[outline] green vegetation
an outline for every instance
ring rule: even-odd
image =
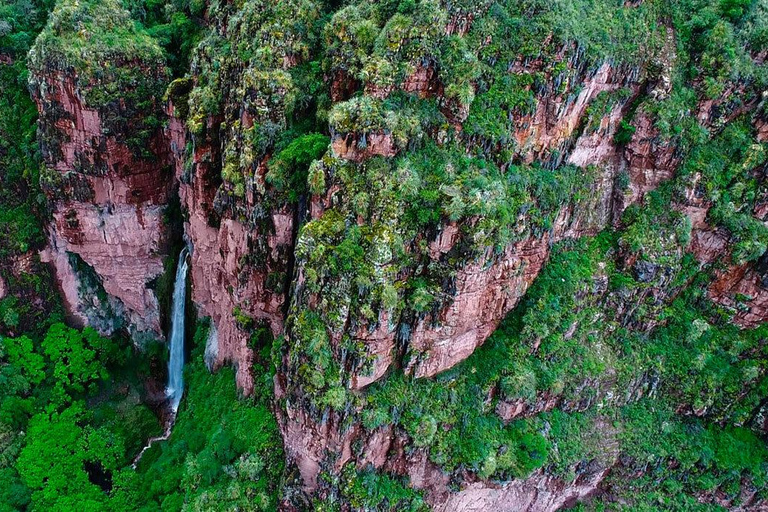
[[[392,317],[408,309],[422,315],[438,305],[443,296],[441,288],[450,269],[434,264],[404,285],[397,280],[401,272],[428,258],[430,248],[425,244],[417,245],[412,242],[425,232],[435,232],[445,220],[457,222],[476,219],[474,223],[464,223],[451,264],[481,256],[490,248],[499,253],[509,244],[533,236],[541,236],[550,230],[561,208],[591,201],[590,172],[566,165],[554,172],[536,166],[510,166],[503,174],[495,164],[484,159],[463,154],[458,145],[425,142],[423,146],[395,159],[372,158],[358,165],[327,155],[312,165],[311,174],[317,173],[321,182],[335,181],[350,199],[302,227],[295,255],[305,263],[305,291],[320,294],[321,299],[313,314],[332,331],[339,331],[348,317],[367,323],[377,321],[377,311],[387,310]],[[306,349],[303,339],[316,339],[316,326],[310,329],[304,321],[308,313],[300,310],[294,318],[291,329],[296,343],[291,348],[291,361],[314,360],[317,351]],[[365,348],[348,344],[344,347],[357,353],[363,367],[366,363]],[[363,219],[351,224],[344,219]]]
[[[29,95],[27,84],[26,54],[43,26],[52,1],[19,2],[5,2],[0,8],[0,118],[6,121],[0,124],[0,278],[6,287],[7,295],[0,300],[0,334],[32,333],[43,334],[49,317],[54,321],[61,315],[58,295],[51,283],[50,270],[38,262],[34,252],[41,248],[45,240],[42,219],[46,212],[46,202],[40,188],[39,178],[41,162],[35,135],[36,108]],[[25,258],[29,258],[30,266],[22,267],[19,263]],[[27,268],[20,273],[19,268]]]
[[[46,28],[38,39],[30,57],[30,65],[43,72],[42,65],[49,65],[58,70],[60,66],[71,66],[96,73],[103,70],[102,66],[110,65],[109,59],[118,59],[123,62],[138,60],[158,61],[162,57],[156,42],[147,34],[137,28],[130,15],[119,0],[109,0],[105,2],[80,2],[61,0],[50,14]]]
[[[202,24],[206,3],[202,0],[123,0],[123,6],[130,11],[133,20],[146,28],[147,34],[151,37],[162,47],[168,65],[171,69],[174,77],[180,77],[186,74],[188,70],[192,52],[201,39]]]
[[[58,80],[70,75],[83,97],[86,106],[99,110],[106,131],[124,141],[135,154],[147,158],[155,157],[148,146],[148,142],[161,126],[162,112],[161,99],[169,78],[163,52],[156,40],[132,19],[120,0],[93,1],[62,0],[58,2],[48,18],[48,23],[38,37],[29,53],[29,67],[35,74],[29,85],[44,102],[57,102],[38,80],[54,72],[60,73]],[[56,109],[51,105],[44,111],[42,142],[56,148],[58,143],[55,139],[57,133],[52,127]]]
[[[238,199],[251,192],[259,194],[267,204],[297,201],[305,186],[307,165],[320,154],[322,145],[320,114],[327,106],[318,62],[310,58],[317,40],[317,25],[321,15],[320,4],[307,0],[276,2],[255,0],[240,3],[230,14],[228,9],[211,10],[211,26],[217,27],[208,32],[194,51],[192,57],[192,67],[197,70],[195,86],[190,93],[187,124],[193,136],[203,138],[210,135],[207,131],[207,120],[220,116],[225,119],[221,126],[226,134],[221,171],[226,193]],[[263,165],[272,157],[266,181],[277,189],[277,197],[272,197],[265,189]],[[225,105],[242,104],[243,112],[225,111]],[[218,131],[219,121],[211,128]],[[277,155],[286,150],[282,158]]]
[[[149,356],[120,345],[128,341],[104,339],[88,327],[81,331],[58,324],[51,325],[41,342],[25,336],[0,339],[0,381],[5,387],[0,409],[3,458],[0,462],[0,496],[5,510],[21,509],[40,510],[182,510],[182,506],[206,510],[229,510],[234,506],[246,506],[260,510],[275,510],[284,462],[277,424],[268,405],[271,394],[271,375],[269,371],[269,346],[262,356],[266,362],[255,369],[262,375],[254,399],[239,399],[232,370],[225,369],[212,376],[202,362],[207,329],[201,325],[195,336],[195,349],[185,377],[190,390],[179,412],[172,436],[167,442],[154,444],[145,454],[136,470],[129,466],[149,436],[160,434],[158,417],[147,407],[143,383],[149,376]]]
[[[279,191],[287,193],[289,202],[297,202],[300,197],[307,194],[308,173],[310,164],[321,156],[326,150],[330,139],[321,133],[311,133],[294,138],[288,145],[273,157],[269,164],[269,172],[266,180]]]
[[[303,271],[298,304],[287,321],[291,344],[285,350],[296,393],[319,419],[332,410],[358,413],[369,431],[392,424],[407,434],[414,447],[427,449],[430,459],[455,476],[466,470],[491,479],[523,478],[538,468],[572,479],[577,466],[596,460],[608,465],[620,451],[643,468],[673,466],[663,473],[691,495],[706,488],[686,483],[692,474],[732,493],[741,475],[762,490],[764,483],[759,461],[713,461],[699,454],[736,438],[755,449],[760,462],[765,450],[747,428],[764,388],[764,328],[743,331],[728,323],[731,313],[710,303],[705,292],[713,274],[684,252],[691,240],[692,222],[671,205],[684,203],[691,189],[712,207],[706,220],[729,234],[734,263],[754,261],[766,251],[765,226],[751,215],[763,194],[758,176],[765,153],[747,119],[727,117],[760,93],[766,70],[749,56],[765,48],[758,26],[766,14],[751,2],[688,1],[673,3],[646,1],[640,7],[588,0],[563,2],[490,2],[476,8],[468,34],[450,38],[432,28],[449,23],[448,9],[431,2],[352,3],[334,13],[322,33],[323,66],[339,99],[328,112],[329,134],[364,150],[388,136],[397,155],[349,162],[329,152],[309,166],[309,191],[320,196],[331,191],[341,198],[301,228],[295,253]],[[535,152],[517,137],[542,97],[561,97],[565,105],[577,100],[584,82],[607,62],[617,67],[643,65],[640,80],[669,85],[670,92],[633,94],[628,87],[598,94],[588,106],[578,133],[593,133],[614,108],[623,115],[613,140],[619,147],[633,142],[639,116],[649,116],[661,144],[668,144],[682,161],[675,178],[624,212],[617,231],[556,247],[551,262],[501,329],[465,362],[435,379],[411,380],[398,370],[359,394],[342,392],[345,377],[369,371],[368,346],[351,338],[356,329],[379,328],[383,313],[402,322],[397,336],[407,363],[421,356],[407,345],[408,327],[421,320],[438,322],[436,311],[450,299],[456,269],[467,263],[493,259],[512,243],[549,234],[562,210],[589,211],[597,202],[593,185],[601,169],[564,166],[561,148],[544,148],[533,165],[518,163]],[[694,114],[700,101],[741,85],[745,92],[714,112],[706,130]],[[667,418],[672,432],[654,452],[643,452],[633,431],[653,439],[646,428],[655,414]],[[458,241],[439,261],[430,256],[430,242],[453,221],[459,226]],[[506,423],[498,414],[507,406],[525,413]],[[628,174],[615,179],[621,193],[629,190]],[[535,406],[552,399],[555,411],[541,412]],[[674,412],[680,408],[702,417],[687,418]],[[737,427],[719,432],[713,422]],[[692,432],[684,443],[679,433]]]
[[[370,471],[356,472],[351,464],[344,467],[341,473],[340,481],[336,482],[344,499],[348,500],[351,506],[358,510],[384,511],[395,510],[407,510],[413,512],[421,512],[429,510],[420,493],[408,487],[402,480]],[[316,511],[324,511],[329,505],[318,500],[313,505]]]
[[[271,377],[266,366],[259,366],[259,382],[253,398],[239,398],[232,369],[224,369],[211,376],[202,359],[208,330],[205,325],[199,325],[195,337],[192,358],[185,368],[185,380],[188,392],[179,412],[172,434],[168,441],[155,444],[144,455],[135,471],[129,468],[121,470],[116,476],[112,497],[114,510],[180,510],[187,507],[193,510],[230,510],[234,508],[254,510],[275,510],[278,497],[278,485],[284,468],[284,458],[276,421],[269,407],[271,392]]]
[[[372,386],[363,401],[362,424],[369,430],[393,423],[407,432],[414,445],[427,447],[431,459],[449,471],[469,469],[484,477],[497,479],[522,478],[541,467],[572,480],[575,466],[597,459],[608,463],[620,450],[637,469],[657,468],[642,482],[651,490],[662,477],[676,480],[687,493],[719,488],[738,493],[740,478],[748,478],[757,489],[765,489],[764,460],[768,453],[762,441],[745,427],[723,429],[697,418],[685,418],[674,413],[681,403],[706,414],[707,420],[742,426],[748,421],[764,389],[765,329],[741,331],[708,302],[699,285],[693,284],[660,310],[649,307],[652,303],[641,299],[651,287],[615,267],[616,237],[606,234],[594,239],[562,244],[517,309],[485,345],[464,362],[434,379],[412,380],[398,374]],[[497,414],[502,403],[520,404],[524,412],[545,398],[555,398],[562,409],[519,418],[505,424]],[[657,321],[666,323],[649,334],[644,326]],[[685,257],[674,272],[686,273]],[[640,393],[653,397],[634,403]],[[663,291],[670,296],[676,295],[674,286]],[[638,303],[637,309],[628,311],[624,305]],[[603,290],[595,282],[611,283]],[[732,449],[735,443],[745,445],[739,450]]]
[[[737,263],[755,260],[764,254],[768,246],[768,229],[751,214],[761,194],[761,183],[753,174],[753,170],[762,167],[768,159],[768,148],[755,139],[750,126],[742,118],[729,125],[712,140],[693,149],[689,157],[678,172],[678,180],[684,183],[684,180],[700,176],[700,186],[705,192],[705,197],[712,202],[713,207],[709,215],[714,224],[722,226],[729,231],[734,242],[733,257]]]
[[[35,135],[36,108],[29,95],[26,84],[28,74],[25,64],[25,57],[38,31],[42,28],[50,2],[11,2],[0,7],[0,53],[11,61],[0,64],[0,116],[8,121],[0,125],[0,167],[3,171],[0,175],[0,245],[0,259],[5,260],[11,256],[40,246],[43,240],[43,231],[40,225],[39,216],[44,205],[40,193],[38,180],[39,160]]]
[[[126,341],[105,339],[88,327],[82,331],[54,322],[43,339],[35,337],[0,338],[0,377],[4,390],[0,406],[3,453],[7,454],[0,464],[0,493],[6,506],[38,510],[67,509],[79,502],[87,510],[101,510],[107,501],[112,471],[129,463],[133,450],[140,446],[146,436],[156,433],[159,426],[154,414],[138,400],[140,392],[140,376],[148,372],[147,363],[125,346]]]

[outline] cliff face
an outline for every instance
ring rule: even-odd
[[[212,59],[207,50],[199,53],[191,98],[228,79],[231,87],[212,111],[191,113],[187,170],[178,165],[183,201],[190,213],[186,229],[193,246],[194,299],[217,326],[217,338],[208,349],[213,363],[233,362],[238,367],[238,383],[247,393],[252,383],[253,325],[267,325],[276,336],[284,335],[282,365],[276,380],[276,398],[284,405],[278,413],[287,452],[307,492],[324,497],[329,490],[319,474],[337,475],[350,462],[361,471],[369,466],[407,477],[437,510],[554,510],[593,493],[619,456],[607,436],[604,459],[569,482],[541,471],[527,479],[499,485],[470,473],[448,475],[421,449],[413,451],[407,436],[397,429],[369,430],[361,425],[367,387],[398,371],[415,378],[429,378],[453,368],[475,352],[519,302],[548,259],[553,244],[620,225],[623,211],[672,178],[683,156],[679,140],[661,133],[653,104],[670,96],[672,70],[676,64],[674,31],[663,26],[657,57],[649,64],[620,65],[588,59],[579,46],[547,40],[547,58],[517,58],[506,71],[528,98],[526,105],[508,111],[507,158],[521,165],[539,162],[570,186],[567,198],[545,206],[542,197],[526,197],[529,206],[515,213],[512,236],[499,237],[490,223],[491,213],[469,210],[420,228],[409,224],[417,197],[407,200],[413,175],[426,184],[426,171],[407,169],[413,139],[434,139],[445,156],[427,165],[471,166],[448,152],[453,144],[477,145],[489,150],[499,143],[477,129],[470,105],[448,96],[448,77],[433,63],[416,65],[405,72],[401,84],[381,81],[375,72],[353,76],[348,69],[329,68],[326,78],[332,100],[339,102],[329,115],[331,143],[326,154],[309,168],[309,194],[295,202],[286,202],[270,172],[274,155],[266,148],[252,155],[242,141],[268,124],[285,126],[284,107],[295,93],[290,71],[301,62],[301,50],[261,63],[270,77],[249,78],[252,64],[229,63],[212,78],[203,76]],[[535,401],[499,399],[494,410],[506,422],[559,408],[580,412],[598,404],[619,406],[657,393],[658,381],[648,372],[619,387],[614,375],[580,381],[575,396],[553,393],[537,395]],[[666,302],[677,293],[670,272],[629,253],[619,259],[628,270],[654,284],[649,290],[616,298],[597,279],[595,301],[615,309],[620,320],[648,333],[659,324],[653,317],[636,318],[633,301]],[[692,196],[677,205],[692,219],[692,252],[704,255],[715,245],[727,253],[730,243],[713,239],[704,219],[706,215]],[[702,100],[692,108],[704,128],[713,130],[747,111],[750,103],[724,109],[722,100]],[[407,108],[397,103],[403,91],[424,102],[435,101],[446,124],[413,126]],[[253,14],[244,9],[229,16],[230,26],[241,27],[253,22]],[[443,184],[439,192],[467,201],[468,193],[456,184]],[[713,298],[720,294],[744,286],[734,282],[728,285],[713,284]],[[756,304],[754,320],[741,323],[751,327],[765,320]],[[344,252],[352,241],[363,249],[361,254]],[[215,35],[236,42],[237,31]],[[257,108],[271,101],[276,106],[267,113]],[[471,16],[463,21],[463,36],[471,25]],[[446,125],[457,130],[452,136],[444,132]],[[741,284],[738,273],[726,273]]]
[[[752,362],[762,348],[747,332],[768,320],[768,281],[765,277],[764,106],[748,79],[727,78],[719,89],[704,80],[682,89],[672,83],[681,72],[673,21],[634,1],[619,9],[626,20],[654,27],[643,37],[632,34],[629,54],[604,55],[599,41],[581,45],[553,30],[541,30],[524,46],[510,23],[498,24],[500,13],[526,20],[533,14],[517,6],[419,4],[399,7],[352,5],[324,18],[321,4],[293,1],[271,5],[250,1],[208,12],[208,33],[194,53],[190,76],[170,84],[167,115],[155,93],[140,111],[102,91],[100,81],[39,44],[30,85],[41,114],[39,134],[48,169],[45,180],[53,211],[48,252],[73,313],[106,332],[126,324],[134,334],[161,335],[157,297],[149,284],[162,272],[167,237],[162,214],[177,182],[191,254],[192,299],[214,327],[205,352],[209,366],[235,365],[238,385],[246,395],[254,389],[254,366],[274,337],[275,408],[294,480],[285,507],[343,496],[348,472],[372,471],[404,478],[436,510],[556,510],[593,495],[617,466],[643,476],[651,463],[623,455],[628,436],[605,413],[666,394],[676,415],[750,427],[761,424],[764,399],[757,384],[766,372]],[[538,460],[537,438],[569,438],[554,427],[562,413],[585,414],[594,442],[582,459]],[[741,341],[723,349],[749,389],[706,389],[707,399],[675,380],[726,359],[717,349],[700,349],[709,337]],[[150,54],[115,61],[118,71],[142,76],[133,92],[154,91],[168,79],[163,65]],[[675,324],[674,306],[687,293],[698,306],[709,300],[723,310]],[[680,369],[684,356],[664,352],[671,340],[686,340],[681,353],[703,350],[694,367]],[[470,414],[481,414],[480,427],[463,436]],[[514,308],[521,308],[514,327],[498,328]],[[167,119],[167,127],[143,123],[154,114]],[[483,430],[496,432],[503,441],[483,439]],[[545,273],[552,254],[559,258],[551,275]],[[716,331],[729,321],[743,331]]]
[[[219,12],[211,20],[211,33],[200,45],[194,57],[192,82],[184,94],[172,99],[176,105],[189,105],[189,114],[172,122],[180,128],[175,133],[177,153],[177,166],[182,204],[188,212],[184,230],[192,246],[191,271],[193,298],[203,316],[211,316],[217,334],[210,342],[207,352],[208,363],[216,368],[227,362],[236,366],[238,386],[246,393],[252,392],[254,376],[251,369],[255,350],[263,348],[254,337],[254,331],[267,329],[274,337],[283,333],[288,301],[300,200],[288,197],[284,184],[281,188],[268,174],[268,162],[273,156],[274,136],[286,127],[285,109],[298,90],[289,72],[297,62],[294,52],[301,53],[306,44],[299,33],[287,36],[292,42],[276,53],[265,55],[262,60],[243,61],[221,49],[226,45],[253,44],[253,31],[259,31],[265,40],[283,37],[278,28],[258,25],[263,18],[277,12],[288,18],[292,5],[276,5],[264,10],[249,4],[234,13]],[[311,21],[319,15],[311,10],[306,15]],[[216,97],[202,105],[198,100]]]
[[[108,57],[99,54],[98,34],[92,34],[88,51],[95,52],[92,58],[109,58],[111,67],[95,77],[84,61],[60,48],[70,43],[66,38],[72,21],[63,17],[45,31],[30,54],[30,91],[39,109],[38,136],[46,166],[42,180],[52,211],[52,220],[48,227],[49,247],[42,256],[54,265],[71,315],[107,334],[126,326],[137,341],[147,336],[162,338],[158,301],[151,284],[163,271],[163,258],[167,251],[166,230],[163,213],[172,191],[173,177],[167,139],[156,116],[161,116],[162,91],[168,75],[157,46],[147,43],[146,55],[121,55],[119,51],[108,51]],[[127,13],[108,1],[95,15],[115,15],[130,24]],[[60,41],[52,38],[55,31],[62,36]],[[112,87],[122,88],[115,97]]]

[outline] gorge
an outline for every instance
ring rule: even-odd
[[[0,113],[18,121],[18,128],[0,128],[0,234],[0,382],[10,383],[0,406],[0,500],[11,510],[433,510],[442,511],[667,510],[765,510],[768,493],[768,71],[768,4],[763,0],[489,0],[279,1],[20,0],[0,9]]]

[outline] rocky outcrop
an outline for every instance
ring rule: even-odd
[[[654,122],[650,115],[643,110],[637,113],[633,125],[636,130],[625,150],[629,180],[629,187],[625,197],[625,204],[631,204],[639,202],[646,193],[656,188],[662,182],[671,178],[675,168],[679,163],[679,157],[676,153],[673,145],[660,137],[657,129],[653,126]]]
[[[587,108],[598,95],[612,92],[624,87],[633,87],[639,89],[639,70],[617,68],[605,63],[596,68],[589,69],[579,49],[564,47],[558,58],[568,65],[563,75],[551,77],[547,89],[537,99],[534,112],[515,117],[513,138],[516,144],[516,151],[524,161],[529,162],[536,160],[551,160],[554,167],[565,161],[570,153],[574,163],[582,165],[596,164],[605,158],[607,147],[587,155],[585,149],[595,142],[585,139],[577,152],[571,153],[574,142],[579,135],[578,130],[585,119]],[[536,72],[541,66],[541,62],[520,62],[513,65],[511,73],[522,74]],[[563,93],[557,90],[561,80],[568,80],[567,84],[579,84],[578,92],[568,87]],[[603,117],[601,114],[596,121],[601,124]]]
[[[214,359],[216,366],[229,362],[234,363],[237,368],[237,381],[240,388],[246,391],[253,388],[253,376],[250,370],[252,362],[252,351],[249,346],[250,330],[244,322],[264,322],[275,332],[282,333],[285,302],[285,277],[283,273],[260,270],[244,263],[252,252],[254,246],[266,238],[270,255],[275,260],[284,260],[292,241],[292,212],[277,212],[272,217],[274,232],[267,234],[256,233],[234,219],[222,219],[218,227],[209,226],[203,210],[193,206],[190,210],[189,220],[185,227],[194,250],[191,259],[191,277],[193,284],[193,300],[200,309],[199,314],[211,317],[217,327],[217,347]],[[182,187],[182,194],[187,205],[195,205],[194,196]]]
[[[348,134],[345,136],[338,135],[332,142],[332,148],[335,154],[341,158],[358,162],[374,156],[392,157],[398,153],[390,134],[380,133],[373,133],[366,136],[358,136],[354,134]]]
[[[443,512],[478,512],[492,510],[503,512],[552,512],[574,505],[596,491],[599,485],[610,470],[610,467],[598,467],[587,470],[570,483],[539,472],[525,480],[515,480],[495,485],[489,485],[483,482],[476,482],[465,486],[459,492],[441,496],[432,497],[435,504],[433,510]]]
[[[550,241],[548,235],[541,238],[532,238],[510,245],[501,257],[491,257],[490,250],[488,255],[458,270],[454,285],[456,292],[454,300],[434,317],[428,316],[418,322],[412,332],[410,346],[420,354],[410,362],[405,370],[417,377],[430,377],[453,366],[468,357],[496,328],[503,317],[518,302],[541,269],[548,256]]]
[[[463,482],[457,490],[448,476],[428,459],[427,455],[422,449],[405,454],[403,439],[389,433],[386,445],[390,456],[386,463],[376,464],[377,460],[371,460],[372,466],[407,475],[413,488],[425,490],[426,500],[435,511],[453,512],[497,510],[501,511],[552,512],[574,504],[594,492],[617,459],[618,453],[614,437],[616,432],[606,427],[603,443],[606,451],[605,461],[601,463],[596,461],[578,469],[576,478],[569,481],[547,474],[543,471],[536,471],[529,478],[495,483],[490,483],[479,480]]]
[[[143,155],[128,146],[126,138],[130,133],[115,131],[117,127],[110,124],[114,111],[89,105],[87,93],[74,70],[48,68],[44,66],[33,70],[29,86],[39,110],[39,133],[47,170],[44,176],[44,188],[50,200],[54,218],[48,227],[49,245],[42,257],[53,264],[71,314],[109,334],[118,326],[125,325],[137,340],[147,336],[162,338],[159,304],[151,283],[163,272],[163,258],[168,248],[164,211],[173,187],[173,176],[166,150],[167,142],[161,130],[157,129],[150,135]],[[71,263],[73,253],[94,271],[116,314],[123,319],[97,320],[101,306],[88,298],[81,277]],[[145,68],[140,71],[152,75],[159,81],[165,80],[165,68]],[[125,62],[124,66],[136,66],[137,62]],[[119,112],[123,107],[112,105]]]
[[[768,279],[757,268],[765,268],[764,257],[758,264],[756,269],[749,264],[733,265],[718,273],[716,278],[709,288],[710,297],[716,302],[733,310],[734,314],[732,321],[744,328],[755,328],[768,320]]]

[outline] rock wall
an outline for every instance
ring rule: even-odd
[[[311,229],[341,210],[338,233],[364,227],[371,221],[352,205],[359,195],[344,174],[365,174],[367,162],[392,162],[406,145],[387,128],[362,133],[330,131],[333,138],[321,160],[323,184],[291,200],[269,174],[274,140],[260,148],[261,140],[287,129],[286,102],[300,92],[289,72],[309,49],[285,49],[270,62],[247,62],[212,51],[237,42],[239,26],[250,41],[263,13],[240,12],[235,8],[210,21],[212,36],[199,47],[192,66],[192,77],[171,84],[166,128],[151,131],[142,154],[126,140],[138,119],[114,126],[114,113],[132,116],[119,101],[97,107],[88,103],[88,86],[72,67],[37,66],[29,83],[40,112],[40,140],[48,171],[44,177],[53,212],[45,258],[54,264],[72,315],[108,333],[125,325],[136,336],[162,336],[158,301],[150,283],[161,274],[168,243],[163,214],[177,184],[184,215],[184,233],[191,247],[192,301],[215,325],[205,354],[210,366],[235,365],[238,385],[247,395],[254,389],[255,330],[262,327],[285,339],[282,363],[275,378],[276,408],[290,467],[296,467],[302,489],[309,494],[326,491],[321,472],[336,476],[347,462],[407,477],[435,510],[556,510],[593,493],[619,457],[610,426],[603,428],[605,460],[581,469],[577,478],[567,483],[540,470],[524,480],[492,482],[466,470],[447,475],[402,433],[389,426],[368,433],[361,424],[366,388],[397,369],[414,378],[429,378],[454,367],[481,346],[524,295],[549,258],[551,246],[561,240],[596,234],[621,222],[621,212],[673,177],[681,159],[677,139],[664,137],[643,100],[669,95],[675,43],[671,30],[654,78],[643,68],[587,59],[582,48],[568,43],[544,59],[522,59],[509,65],[508,75],[537,76],[523,92],[532,94],[531,109],[510,108],[509,155],[503,165],[536,163],[553,173],[564,167],[577,168],[584,194],[555,205],[552,222],[534,226],[533,203],[513,222],[517,237],[503,247],[472,247],[468,236],[480,221],[478,214],[451,221],[443,212],[436,226],[407,238],[402,204],[375,220],[384,226],[368,238],[401,244],[403,264],[394,271],[393,254],[364,255],[402,303],[413,278],[439,277],[434,304],[424,310],[375,304],[366,322],[355,312],[352,294],[377,283],[356,287],[353,276],[324,275],[310,288],[309,275],[317,274],[312,257],[328,248],[313,241]],[[379,104],[397,92],[435,101],[444,120],[439,133],[419,134],[442,146],[449,126],[457,144],[475,144],[462,127],[470,113],[469,106],[448,97],[436,63],[424,58],[399,85],[380,87],[332,69],[326,80],[333,101],[347,100],[360,90]],[[768,319],[765,261],[737,266],[728,260],[708,291],[713,300],[736,310],[735,322],[751,328]],[[538,395],[533,404],[501,399],[495,411],[504,422],[559,407],[579,411],[601,400],[617,404],[656,390],[650,376],[631,381],[622,396],[613,396],[612,382],[584,379],[583,390],[595,391],[590,399],[565,399],[557,393]],[[698,196],[695,177],[685,200],[674,205],[691,219],[691,250],[703,265],[728,258],[729,237],[707,223],[709,206]],[[326,382],[309,388],[303,380],[320,352],[326,350],[347,402],[336,408],[326,405]],[[713,131],[755,105],[732,105],[721,98],[702,101],[691,114]],[[299,326],[302,315],[329,304],[334,314],[304,354]],[[623,300],[616,315],[632,316],[623,309],[633,299],[660,304],[674,292],[657,289]],[[468,34],[475,13],[452,15],[445,31],[458,37]],[[118,62],[163,82],[166,72],[135,60]],[[634,255],[622,262],[633,272],[655,274],[659,269]],[[594,294],[606,300],[607,278],[596,276]],[[754,128],[765,138],[765,122],[759,118]],[[726,96],[739,95],[739,88],[723,91]]]
[[[181,184],[180,195],[190,214],[184,228],[193,249],[191,257],[192,296],[201,316],[210,316],[217,329],[217,349],[213,360],[216,367],[228,361],[236,365],[238,386],[245,391],[253,388],[253,376],[250,370],[253,354],[248,344],[250,335],[243,321],[264,322],[276,334],[282,333],[286,296],[285,273],[278,269],[287,269],[287,261],[293,242],[294,213],[287,207],[272,213],[264,232],[233,218],[221,218],[211,225],[211,211],[206,208],[205,194],[210,195],[204,175],[205,165],[196,165],[191,184]],[[254,253],[262,250],[267,252],[268,267],[249,264]]]
[[[162,130],[155,130],[148,141],[148,154],[139,155],[125,143],[127,134],[110,130],[104,117],[116,114],[89,105],[75,69],[35,69],[30,79],[30,90],[40,112],[38,132],[47,169],[43,177],[43,186],[50,200],[52,220],[48,227],[49,246],[42,257],[54,265],[68,309],[73,316],[107,334],[122,326],[127,327],[137,341],[148,336],[162,339],[159,305],[152,283],[163,271],[163,258],[167,250],[167,234],[163,214],[174,184],[166,138]],[[94,271],[108,297],[93,301],[71,261],[73,253]],[[143,69],[160,80],[165,80],[165,69]],[[109,302],[113,314],[103,315],[104,302]],[[125,62],[124,66],[136,66],[136,62]]]

